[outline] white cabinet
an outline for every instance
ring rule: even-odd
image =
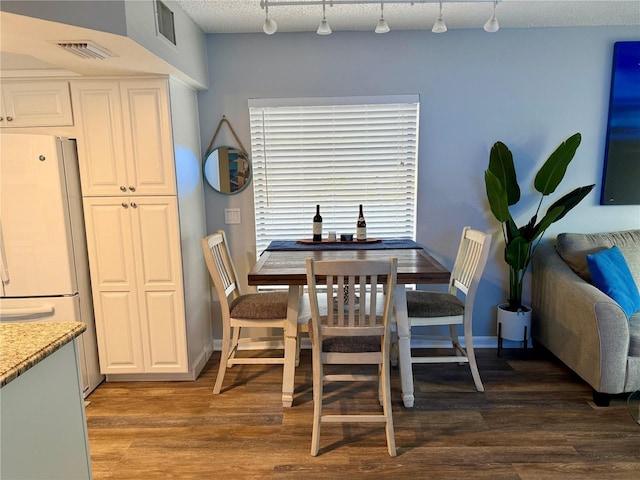
[[[182,284],[182,276],[177,201],[175,197],[144,197],[122,196],[84,198],[84,209],[88,235],[89,255],[101,370],[104,374],[125,373],[159,373],[186,372],[188,367]]]
[[[71,90],[78,135],[77,143],[101,373],[107,374],[107,380],[191,380],[196,378],[211,355],[213,344],[211,329],[209,280],[199,240],[206,235],[202,174],[193,176],[193,169],[185,174],[184,157],[178,169],[174,157],[173,144],[179,145],[182,157],[185,150],[200,152],[196,92],[178,82],[161,78],[117,80],[91,79],[71,80]]]
[[[176,183],[167,82],[159,79],[118,81],[90,80],[71,81],[71,89],[75,115],[79,128],[78,145],[83,196],[97,196],[129,194],[140,195],[176,195]]]
[[[2,82],[0,98],[0,128],[21,127],[68,126],[73,124],[73,119],[69,88],[69,83],[65,81],[20,81],[12,82]]]

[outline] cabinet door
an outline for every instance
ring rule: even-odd
[[[138,281],[139,309],[141,313],[141,328],[143,336],[145,371],[159,373],[186,372],[188,368],[184,299],[182,289],[182,272],[177,203],[176,197],[132,197],[131,217],[133,225],[135,257]]]
[[[128,191],[127,161],[125,154],[120,93],[118,82],[112,81],[72,81],[71,86],[75,114],[78,127],[78,135],[77,144],[83,196],[121,195]]]
[[[41,82],[6,82],[2,84],[3,107],[0,113],[0,127],[28,127],[51,126],[64,126],[73,125],[73,120],[69,90],[69,85],[67,81],[45,81]]]
[[[89,258],[101,372],[105,374],[120,373],[144,373],[143,346],[140,325],[140,314],[136,281],[134,251],[131,224],[131,206],[127,196],[102,198],[85,198],[84,206]]]
[[[124,136],[128,159],[129,172],[127,189],[131,195],[176,195],[175,165],[173,152],[171,124],[167,84],[166,80],[131,80],[120,82],[123,111]]]

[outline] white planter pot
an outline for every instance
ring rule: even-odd
[[[529,339],[531,332],[531,309],[529,306],[527,311],[513,312],[505,310],[506,304],[502,304],[497,307],[497,322],[499,337],[503,339],[518,341],[525,341]]]

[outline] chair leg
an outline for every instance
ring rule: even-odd
[[[453,324],[449,325],[450,336],[454,353],[457,356],[462,356],[460,343],[459,342],[459,338],[457,332],[457,325]],[[459,362],[460,366],[465,362]]]
[[[223,328],[223,333],[221,353],[219,368],[214,387],[213,394],[219,394],[223,383],[224,377],[228,362],[229,351],[230,347],[230,333],[228,328]]]
[[[312,434],[311,451],[311,456],[317,456],[319,451],[319,444],[321,423],[322,411],[323,387],[323,367],[319,358],[316,358],[316,354],[314,351],[313,366],[313,402],[314,406]]]
[[[395,330],[391,332],[390,362],[390,366],[397,367],[399,362],[399,357],[398,336]]]
[[[466,350],[470,368],[472,375],[476,388],[480,392],[484,392],[484,388],[480,378],[479,370],[478,370],[473,344],[472,335],[469,328],[465,328],[465,336]]]
[[[233,364],[232,360],[235,358],[238,347],[239,339],[240,335],[241,327],[237,326],[238,327],[233,327],[233,341],[231,345],[230,355],[228,356],[227,367],[230,368],[234,365]]]
[[[389,366],[387,362],[383,360],[381,376],[381,380],[383,395],[383,412],[386,419],[385,428],[388,452],[391,457],[396,457],[396,450],[392,412],[390,389],[390,377]]]
[[[384,386],[382,380],[383,372],[382,365],[378,365],[378,390],[379,402],[381,406],[384,406]]]
[[[300,331],[298,331],[296,342],[296,357],[295,366],[299,368],[300,358],[301,344]]]

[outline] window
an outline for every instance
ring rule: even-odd
[[[249,100],[257,254],[261,253],[272,240],[311,238],[315,207],[319,203],[323,220],[323,236],[332,231],[355,234],[359,203],[363,205],[368,238],[399,237],[415,238],[415,211],[419,100],[417,96]]]

